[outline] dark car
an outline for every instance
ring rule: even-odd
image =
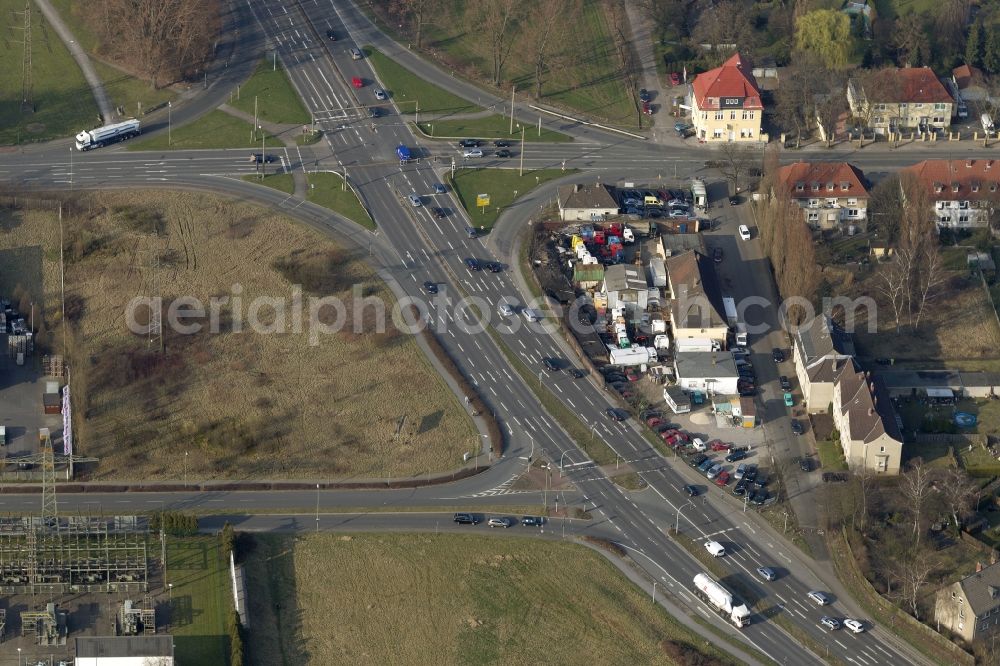
[[[432,209],[435,219],[442,219],[446,217],[446,212],[444,208],[436,207]]]
[[[627,416],[624,411],[616,408],[607,408],[605,411],[606,416],[611,420],[620,422],[625,420]]]
[[[699,495],[699,491],[697,487],[693,485],[688,484],[688,485],[683,486],[684,491],[688,494],[689,497],[695,497]]]
[[[544,518],[539,516],[523,516],[520,521],[521,524],[525,526],[540,526],[544,524]]]
[[[580,379],[584,377],[586,373],[582,370],[577,368],[573,368],[569,370],[571,376],[575,379]]]
[[[734,450],[727,455],[725,459],[728,462],[734,462],[745,459],[747,456],[747,452],[740,450]]]
[[[465,258],[465,264],[469,270],[476,271],[480,271],[481,267],[480,263],[477,259],[473,258]]]
[[[650,93],[645,89],[639,89],[639,98],[641,102],[649,102],[651,98]]]
[[[552,372],[556,372],[560,370],[560,366],[558,362],[551,358],[543,358],[543,364],[548,371]]]
[[[779,348],[774,348],[772,351],[772,357],[775,363],[780,363],[784,361],[785,357],[783,351]]]
[[[511,158],[511,151],[507,149],[502,149],[497,151],[496,152],[496,157],[501,158]]]
[[[705,462],[708,458],[707,454],[699,453],[690,460],[690,465],[696,468]]]
[[[334,31],[332,30],[326,30],[326,34],[327,38],[331,41],[336,41],[336,37]]]
[[[733,489],[733,494],[737,496],[741,496],[745,494],[747,490],[748,482],[744,479],[740,479],[736,484]]]
[[[799,466],[802,471],[807,473],[813,471],[813,462],[811,458],[802,458],[799,462]]]
[[[761,489],[755,492],[750,498],[750,502],[758,506],[764,505],[769,496],[765,490]]]
[[[791,419],[791,429],[794,435],[803,435],[804,431],[803,425],[797,419]],[[808,469],[804,471],[809,471]]]
[[[713,249],[713,259],[715,263],[721,263],[723,260],[723,251],[721,247],[717,247]]]
[[[781,388],[785,391],[790,391],[792,387],[790,382],[786,376],[779,376],[779,384]]]
[[[374,119],[379,118],[382,114],[382,110],[378,107],[370,107],[369,112],[370,118]]]
[[[495,140],[493,143],[494,147],[499,148],[505,148],[510,146],[511,145],[509,141],[503,140]]]
[[[458,142],[458,146],[465,148],[475,148],[480,146],[481,142],[476,139],[463,139]]]
[[[429,294],[438,294],[438,287],[436,283],[430,281],[426,281],[423,285],[425,292]]]
[[[729,198],[729,202],[731,206],[736,206],[742,203],[742,201],[741,197],[737,196],[732,196],[730,197]]]
[[[455,513],[453,519],[455,523],[462,524],[471,524],[473,525],[478,524],[479,521],[475,515],[470,513]]]
[[[748,483],[755,481],[758,475],[758,470],[756,465],[747,465],[746,472],[745,470],[744,478]]]
[[[604,377],[609,384],[622,383],[623,385],[627,385],[627,379],[625,376],[618,373],[609,374]]]
[[[487,265],[488,270],[493,273],[497,273],[502,272],[503,268],[502,264],[498,262],[489,262]]]
[[[252,153],[250,157],[250,161],[258,164],[263,163],[272,163],[276,161],[276,156],[271,154]]]

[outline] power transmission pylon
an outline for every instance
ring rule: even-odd
[[[23,38],[22,77],[21,112],[34,112],[33,95],[32,60],[31,55],[32,49],[31,26],[31,11],[30,0],[26,0],[24,9]]]
[[[55,484],[55,463],[50,434],[45,432],[41,443],[42,451],[42,505],[41,512],[42,524],[56,531],[58,527],[58,514]]]

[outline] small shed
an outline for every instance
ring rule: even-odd
[[[578,286],[583,289],[593,289],[599,286],[603,282],[605,273],[604,267],[600,265],[578,263],[574,266],[573,281]]]
[[[45,393],[43,396],[43,405],[45,414],[61,414],[62,400],[59,393]]]
[[[745,396],[741,396],[733,400],[734,405],[733,414],[741,418],[741,425],[745,428],[754,428],[756,425],[756,406],[752,397]]]
[[[675,385],[671,385],[664,388],[663,394],[665,402],[675,414],[686,413],[691,411],[691,401],[685,392],[679,387]]]

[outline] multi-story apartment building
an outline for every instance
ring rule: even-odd
[[[879,134],[906,129],[929,131],[934,128],[946,130],[950,127],[954,101],[950,94],[931,69],[927,67],[888,69],[873,72],[866,81],[854,77],[848,81],[847,97],[852,115],[863,120]]]
[[[1000,160],[971,158],[963,160],[926,160],[901,170],[901,175],[912,174],[927,193],[931,203],[938,228],[962,229],[988,226],[991,217],[1000,206]]]
[[[811,227],[827,230],[837,228],[843,225],[854,225],[863,229],[866,225],[869,194],[863,173],[853,165],[843,162],[799,162],[779,168],[775,183],[781,194],[790,198],[802,208],[805,221]]]
[[[763,109],[760,92],[750,66],[739,54],[734,54],[719,67],[697,75],[693,82],[690,104],[692,112],[692,122],[698,140],[715,142],[724,141],[759,141]]]

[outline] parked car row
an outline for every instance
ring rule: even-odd
[[[545,518],[540,516],[524,516],[518,521],[513,518],[504,516],[488,518],[486,522],[489,527],[497,527],[508,528],[519,522],[522,526],[541,526],[545,523]],[[476,525],[482,522],[482,516],[474,513],[464,512],[459,512],[454,514],[453,521],[458,524],[465,524]]]

